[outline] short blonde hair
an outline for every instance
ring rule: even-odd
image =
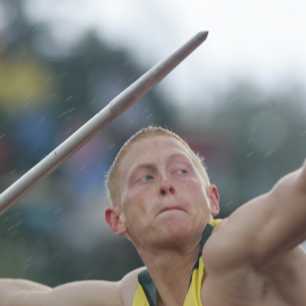
[[[204,165],[204,160],[199,154],[195,153],[187,143],[178,135],[172,131],[162,127],[150,126],[140,130],[131,136],[122,146],[116,155],[106,175],[105,183],[105,187],[108,204],[111,206],[116,205],[120,191],[120,186],[118,181],[119,167],[121,162],[131,145],[142,139],[149,137],[160,136],[167,136],[175,138],[178,141],[186,148],[191,155],[192,160],[196,168],[199,172],[200,177],[204,185],[209,185],[210,181],[206,169]]]

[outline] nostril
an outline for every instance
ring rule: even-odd
[[[168,187],[164,187],[160,188],[160,194],[163,196],[167,195],[168,193],[171,194],[175,194],[175,190],[173,186],[166,186]]]
[[[164,196],[165,194],[166,196],[166,190],[163,188],[160,189],[160,194]]]

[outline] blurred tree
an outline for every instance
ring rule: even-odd
[[[251,198],[268,191],[279,178],[298,167],[306,157],[306,130],[304,98],[301,88],[295,84],[283,84],[281,92],[271,92],[267,95],[257,88],[255,83],[245,81],[240,83],[232,84],[231,88],[222,96],[218,97],[216,107],[212,113],[203,112],[203,119],[193,134],[200,134],[203,143],[213,144],[211,151],[204,147],[201,153],[207,157],[207,163],[212,177],[220,186],[223,197],[223,208],[220,216],[227,215],[240,205]]]
[[[6,25],[1,29],[0,70],[0,115],[5,119],[1,121],[0,160],[6,165],[1,167],[1,175],[0,182],[3,188],[14,181],[23,172],[27,170],[101,108],[111,99],[143,73],[143,68],[133,61],[125,50],[118,50],[107,46],[93,30],[83,34],[76,44],[64,49],[56,41],[50,25],[46,23],[34,23],[26,14],[24,1],[20,0],[0,1],[0,9],[6,17]],[[106,239],[101,232],[99,240],[91,238],[96,227],[90,228],[97,221],[87,220],[82,232],[76,233],[82,228],[76,228],[74,221],[83,211],[80,201],[91,202],[87,194],[98,195],[92,197],[97,203],[103,201],[102,194],[104,174],[116,149],[129,133],[145,124],[169,122],[171,118],[167,115],[166,106],[161,95],[154,92],[145,97],[146,106],[138,105],[125,114],[106,130],[101,143],[105,147],[99,148],[96,141],[91,142],[57,172],[50,176],[32,193],[20,201],[20,205],[1,218],[0,226],[1,232],[0,244],[8,250],[0,254],[0,269],[2,277],[19,276],[55,285],[70,280],[88,278],[104,278],[115,279],[140,263],[132,247],[123,240]],[[113,251],[124,247],[125,253]],[[103,215],[103,203],[101,203],[99,209]],[[81,237],[78,243],[74,243],[75,237]],[[101,226],[95,226],[102,232]],[[88,218],[93,218],[95,211]]]

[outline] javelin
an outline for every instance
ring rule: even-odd
[[[167,58],[152,68],[144,74],[112,100],[100,111],[52,151],[38,163],[4,191],[0,195],[0,215],[2,215],[7,209],[15,204],[18,198],[31,189],[39,180],[53,171],[66,159],[73,153],[86,143],[105,125],[138,101],[155,85],[169,73],[193,51],[206,39],[208,32],[206,31],[197,34]]]

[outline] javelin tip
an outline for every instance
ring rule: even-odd
[[[195,36],[197,36],[199,40],[203,41],[206,40],[207,37],[209,32],[207,31],[201,31]]]

